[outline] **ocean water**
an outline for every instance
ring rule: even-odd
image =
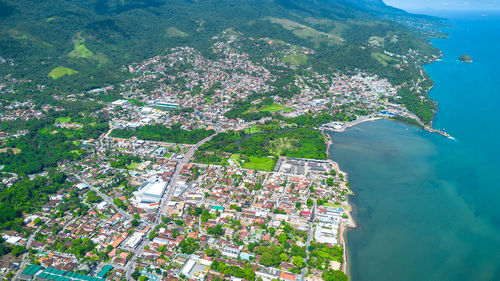
[[[447,31],[452,34],[449,38],[433,40],[433,44],[444,52],[443,60],[424,67],[436,84],[430,93],[431,98],[439,102],[439,111],[435,118],[434,127],[444,129],[458,140],[454,141],[404,124],[386,120],[364,123],[349,129],[345,133],[331,133],[334,143],[331,152],[332,157],[348,174],[354,194],[350,199],[354,206],[354,217],[359,227],[347,231],[348,258],[352,281],[400,280],[500,280],[500,14],[483,13],[477,14],[456,13],[440,15],[450,18],[450,23],[456,27]],[[475,62],[468,64],[458,62],[458,56],[469,53]]]

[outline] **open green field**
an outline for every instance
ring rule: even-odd
[[[56,120],[56,122],[63,123],[67,123],[71,121],[71,118],[69,117],[58,117]]]
[[[132,170],[136,169],[140,164],[139,162],[131,162],[128,166],[127,164],[127,169]]]
[[[380,63],[384,66],[386,66],[391,62],[397,61],[397,60],[387,55],[381,53],[375,52],[370,55],[377,60]]]
[[[290,112],[295,110],[279,104],[273,103],[274,104],[265,105],[259,108],[256,108],[254,107],[244,112],[244,114],[252,112],[276,112],[284,110],[286,112]]]
[[[244,129],[245,133],[251,134],[258,133],[262,132],[262,128],[261,130],[260,126],[255,125],[249,128]]]
[[[71,57],[84,58],[89,58],[93,56],[94,55],[93,52],[88,49],[83,43],[77,42],[76,41],[74,48],[74,49],[67,55]]]
[[[241,157],[240,157],[241,155],[237,153],[235,153],[231,155],[229,159],[229,160],[233,160],[235,164],[236,163],[239,166],[241,166]]]
[[[296,65],[301,65],[306,63],[308,59],[307,56],[299,54],[295,54],[297,55],[292,55],[284,57],[283,60],[284,61],[291,64]]]
[[[60,66],[51,70],[51,72],[47,75],[50,77],[55,80],[60,78],[66,75],[73,75],[78,73],[79,72],[70,68]]]
[[[179,37],[183,38],[188,36],[188,34],[172,26],[166,29],[166,37],[171,38],[175,37]]]
[[[262,106],[259,110],[258,108],[258,111],[267,112],[275,112],[283,110],[286,112],[290,112],[295,110],[282,105],[273,103],[274,104]]]
[[[249,156],[247,161],[243,164],[243,168],[267,171],[272,171],[274,168],[276,162],[275,159],[264,157]]]

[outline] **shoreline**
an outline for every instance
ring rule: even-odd
[[[390,118],[378,116],[366,116],[359,119],[346,123],[342,125],[336,125],[340,127],[332,127],[329,125],[321,125],[320,130],[324,135],[324,131],[339,132],[345,132],[349,128],[353,127],[362,123],[385,119],[388,120],[398,121],[399,120]],[[443,130],[432,128],[432,121],[430,125],[426,125],[420,121],[417,117],[410,116],[410,118],[414,120],[419,123],[421,129],[430,133],[436,133],[452,140],[457,140],[452,136]],[[332,143],[332,139],[326,136],[328,146],[327,151],[327,157],[329,157],[329,148]],[[414,126],[417,124],[413,124],[409,124]]]
[[[327,143],[326,153],[328,160],[332,165],[334,170],[338,173],[342,173],[344,176],[344,180],[340,186],[349,190],[349,191],[346,195],[346,200],[340,204],[343,206],[344,212],[348,217],[348,218],[342,220],[339,230],[339,243],[343,249],[343,261],[341,269],[348,277],[348,281],[351,279],[350,270],[348,259],[349,255],[348,256],[347,231],[350,229],[358,227],[352,214],[355,206],[348,200],[350,196],[355,195],[351,188],[346,186],[348,182],[348,174],[340,169],[339,163],[332,159],[330,152],[331,147],[333,144],[332,136],[327,132],[336,133],[345,132],[347,128],[353,127],[362,123],[385,119],[392,120],[392,119],[380,117],[368,117],[352,121],[337,129],[321,127],[320,130]],[[422,129],[431,133],[437,133],[450,139],[455,141],[455,138],[443,131],[431,127],[422,125]],[[421,123],[418,119],[419,123]]]
[[[347,243],[346,234],[349,228],[356,228],[357,226],[353,216],[352,215],[353,207],[349,200],[349,196],[354,195],[354,194],[350,187],[347,186],[348,180],[348,174],[340,169],[339,163],[331,159],[330,154],[330,148],[333,143],[333,141],[330,135],[324,132],[325,130],[321,130],[322,134],[327,142],[327,153],[328,161],[332,164],[333,170],[335,170],[337,174],[343,174],[344,182],[343,180],[340,186],[345,189],[348,189],[349,191],[346,195],[346,200],[340,203],[344,211],[344,212],[348,217],[341,220],[339,231],[339,243],[343,249],[343,260],[342,264],[341,269],[348,277],[350,280],[350,273],[348,259],[348,248]],[[363,121],[350,125],[352,126],[364,122],[374,120],[364,120]]]

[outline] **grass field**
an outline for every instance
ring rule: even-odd
[[[177,29],[177,28],[170,26],[172,27],[168,27],[166,31],[166,37],[170,38],[175,37],[187,37],[188,35],[188,34],[182,31]]]
[[[292,55],[284,57],[283,60],[284,61],[291,64],[296,65],[301,65],[306,63],[308,59],[307,56],[298,54],[294,55]]]
[[[63,123],[67,123],[71,121],[71,118],[69,117],[58,117],[56,120],[56,122]]]
[[[270,104],[272,105],[267,105],[259,109],[258,111],[267,112],[274,112],[278,111],[285,110],[285,112],[289,112],[294,110],[292,109],[287,107],[279,104]]]
[[[392,62],[397,60],[393,58],[384,54],[375,52],[370,55],[377,60],[380,63],[384,66],[387,66],[389,62]]]
[[[243,168],[267,171],[272,171],[274,168],[276,162],[275,159],[273,159],[266,157],[261,157],[249,156],[248,160],[243,164]]]
[[[262,128],[261,130],[260,126],[255,125],[253,126],[245,129],[245,133],[251,134],[258,133],[262,132]]]
[[[94,55],[92,51],[91,51],[82,43],[76,42],[74,48],[74,49],[67,55],[71,57],[84,58],[89,58],[93,56]]]
[[[252,108],[244,112],[244,113],[255,112],[275,112],[284,110],[286,112],[290,112],[295,110],[279,104],[273,103],[274,104],[266,105],[265,105],[259,108]]]
[[[229,160],[232,160],[236,165],[241,166],[241,159],[240,154],[236,153],[235,153],[230,156]]]
[[[132,170],[136,169],[140,164],[139,162],[134,162],[130,163],[127,167],[127,169]]]
[[[51,72],[47,75],[50,77],[55,80],[60,78],[66,75],[73,75],[78,73],[78,71],[65,67],[60,66],[51,70]]]

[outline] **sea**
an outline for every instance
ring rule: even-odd
[[[434,122],[434,128],[445,130],[453,136],[454,140],[394,121],[384,120],[363,123],[340,133],[331,133],[333,144],[330,155],[348,175],[354,195],[350,197],[357,227],[347,232],[347,257],[351,280],[355,281],[452,280],[500,280],[500,13],[484,12],[444,12],[438,15],[449,19],[447,23],[454,27],[444,30],[450,34],[449,39],[432,39],[432,44],[444,52],[441,60],[425,66],[426,70],[435,83],[435,87],[429,92],[430,97],[439,103]],[[474,61],[470,64],[462,63],[457,58],[463,54],[469,54]]]

